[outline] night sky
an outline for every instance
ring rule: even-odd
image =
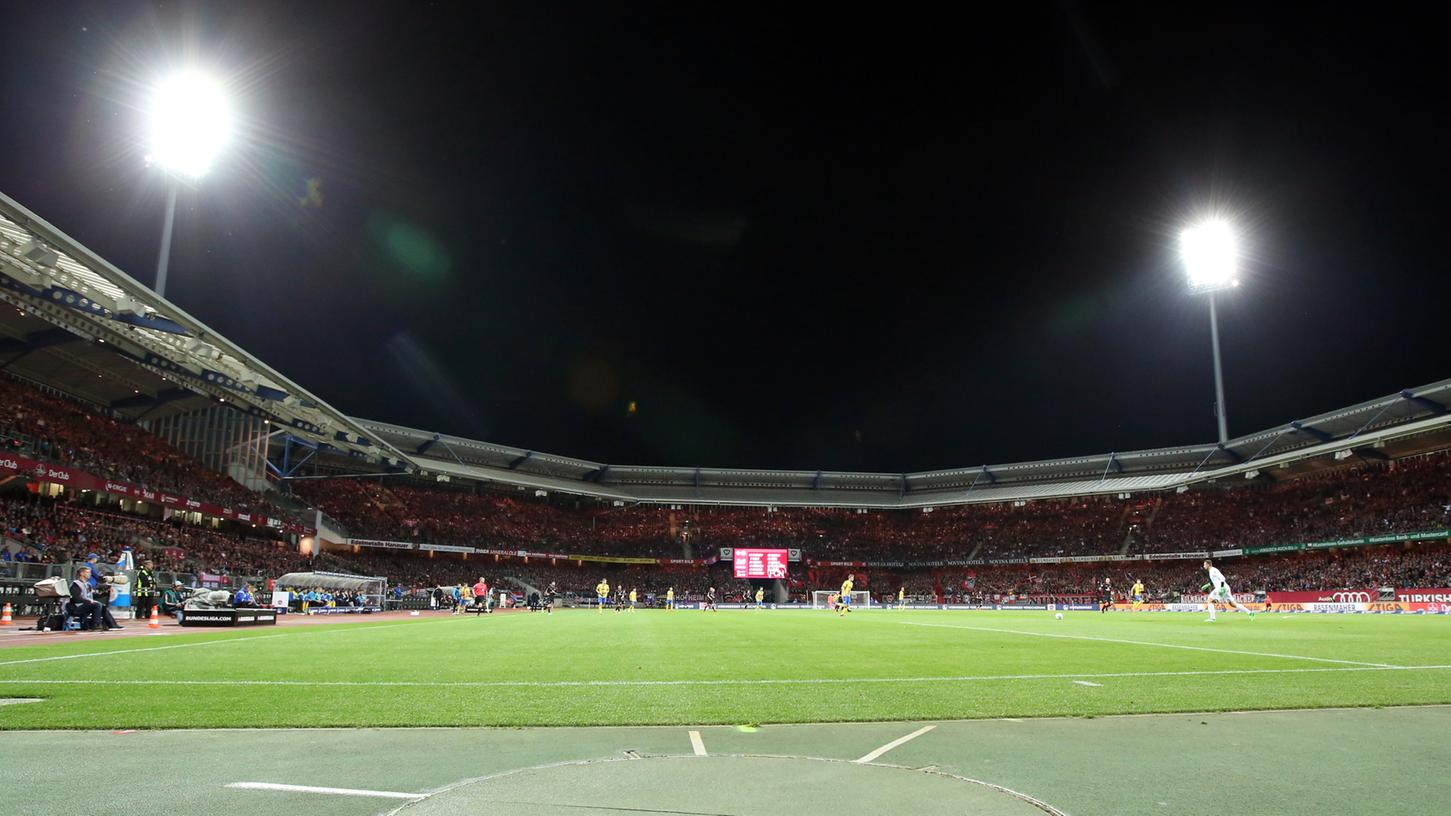
[[[147,87],[170,68],[194,61],[212,68],[233,88],[240,128],[231,150],[195,190],[182,191],[168,297],[345,413],[614,463],[908,471],[1213,441],[1213,382],[1206,301],[1187,292],[1175,245],[1180,228],[1205,212],[1231,216],[1247,245],[1243,286],[1220,299],[1232,437],[1451,376],[1444,340],[1451,107],[1444,22],[1382,5],[1295,9],[1286,4],[1012,4],[1003,10],[806,12],[771,6],[497,3],[2,3],[0,189],[142,281],[153,280],[165,182],[143,159]]]

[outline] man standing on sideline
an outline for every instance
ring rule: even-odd
[[[149,618],[152,609],[156,602],[156,581],[153,570],[153,562],[148,558],[137,571],[134,579],[135,601],[134,605],[139,619]]]
[[[480,606],[483,612],[489,612],[489,588],[483,576],[480,576],[472,589],[475,603]]]

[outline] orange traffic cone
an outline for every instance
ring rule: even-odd
[[[147,627],[151,629],[160,629],[157,606],[152,605],[149,621]]]
[[[0,613],[0,625],[12,625],[12,607],[10,603],[6,603],[3,608],[3,613]]]

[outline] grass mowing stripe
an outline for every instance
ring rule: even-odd
[[[124,685],[147,686],[374,687],[463,688],[525,688],[797,685],[830,685],[1038,680],[1086,678],[1121,678],[1351,672],[1391,672],[1445,670],[1451,669],[1451,664],[1419,666],[1361,666],[1316,668],[1196,670],[1148,672],[1019,674],[991,675],[904,677],[720,679],[695,680],[471,681],[348,681],[197,679],[165,680],[135,679],[0,679],[0,685]]]
[[[74,654],[0,661],[0,666],[26,664],[122,654],[131,654],[230,643],[258,641],[303,634],[344,633],[388,628],[403,625],[419,625],[411,621],[406,622],[351,626],[345,628],[329,628],[317,627],[289,632],[260,635],[243,635],[204,641],[191,641],[187,643],[96,652],[83,652]],[[434,620],[428,623],[438,623],[444,621]]]
[[[903,625],[959,629],[997,633],[1040,637],[1113,643],[1240,655],[1312,661],[1388,669],[1409,668],[1390,664],[1296,655],[1238,650],[1178,644],[1151,642],[1093,636],[1037,632],[988,627],[906,621],[893,621]]]

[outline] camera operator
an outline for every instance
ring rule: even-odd
[[[83,630],[92,630],[102,627],[106,629],[121,629],[107,607],[93,597],[91,586],[93,575],[91,567],[81,567],[70,586],[71,605],[75,609]]]

